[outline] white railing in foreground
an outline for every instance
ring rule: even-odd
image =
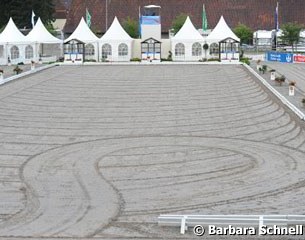
[[[171,226],[180,227],[180,233],[184,234],[188,227],[194,227],[198,225],[221,225],[219,226],[229,225],[253,227],[260,227],[264,225],[270,226],[273,225],[283,226],[292,225],[305,224],[305,215],[160,215],[158,218],[158,226]]]

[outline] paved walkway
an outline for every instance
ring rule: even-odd
[[[265,73],[260,75],[265,78],[276,90],[284,96],[293,104],[300,110],[305,114],[305,108],[302,103],[302,99],[305,98],[305,64],[286,64],[275,62],[263,62],[261,63],[266,65],[271,69],[275,69],[278,74],[287,76],[286,77],[286,81],[280,86],[275,83],[275,81],[271,81],[270,78],[270,72]],[[296,85],[295,96],[289,96],[289,82],[291,81],[296,81]],[[251,65],[256,71],[256,64],[252,61]]]
[[[298,119],[274,97],[264,90],[257,80],[241,66],[227,65],[179,65],[175,66],[93,66],[55,67],[23,79],[0,86],[0,239],[57,239],[70,239],[167,238],[196,238],[190,233],[182,237],[177,229],[157,227],[158,214],[301,214],[305,212],[304,200],[305,188],[305,136],[304,123]]]
[[[0,69],[4,71],[4,75],[3,73],[4,78],[7,78],[12,76],[16,74],[14,71],[13,71],[16,66],[17,65],[6,66],[8,65],[2,66],[4,65],[0,65]],[[25,64],[27,65],[19,65],[19,69],[20,67],[23,71],[24,72],[29,71],[31,69],[31,65],[29,64]],[[42,66],[44,66],[44,64],[36,64],[37,69],[38,68]]]

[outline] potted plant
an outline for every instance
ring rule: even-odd
[[[289,84],[289,96],[294,96],[295,94],[295,89],[296,81],[290,81]]]
[[[23,70],[17,65],[13,70],[16,74],[16,75],[20,74]]]
[[[279,84],[281,87],[282,85],[285,81],[286,77],[283,75],[280,76],[275,78],[275,82]]]
[[[203,47],[205,54],[205,58],[207,58],[207,51],[209,48],[209,46],[206,42],[203,46]]]
[[[31,70],[35,70],[35,61],[31,60]]]
[[[261,65],[261,60],[257,60],[256,64],[257,62],[257,70],[260,71]]]
[[[262,68],[262,72],[264,75],[267,70],[267,65],[263,65]]]
[[[305,98],[303,98],[302,101],[303,107],[305,107]]]
[[[3,80],[3,73],[4,73],[3,69],[0,69],[0,81]]]

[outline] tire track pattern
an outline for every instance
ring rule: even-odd
[[[200,65],[180,65],[176,66],[111,66],[63,67],[52,69],[6,85],[0,88],[0,198],[0,236],[77,237],[99,236],[104,237],[150,236],[152,230],[157,238],[163,235],[147,227],[134,228],[137,222],[154,223],[158,213],[291,213],[305,212],[301,203],[304,197],[303,166],[305,138],[304,125],[260,87],[254,78],[240,66]],[[113,152],[94,150],[91,159],[88,149],[95,149],[95,139],[119,139],[125,138],[136,139],[131,146],[123,141]],[[105,209],[104,202],[108,195],[113,201],[112,212],[102,214]],[[108,189],[109,194],[105,197],[98,189]],[[113,140],[103,142],[109,151]],[[187,136],[188,141],[177,140]],[[158,141],[148,140],[158,136]],[[201,146],[195,143],[203,140]],[[79,142],[89,142],[83,146]],[[79,149],[73,149],[74,143]],[[88,228],[87,223],[93,224]],[[37,224],[42,227],[36,229]]]

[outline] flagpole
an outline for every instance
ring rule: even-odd
[[[106,22],[105,20],[106,24],[106,32],[108,29],[108,0],[106,0]]]
[[[279,2],[277,2],[276,5],[276,14],[275,12],[276,16],[275,29],[275,51],[277,51],[277,33],[279,26]]]

